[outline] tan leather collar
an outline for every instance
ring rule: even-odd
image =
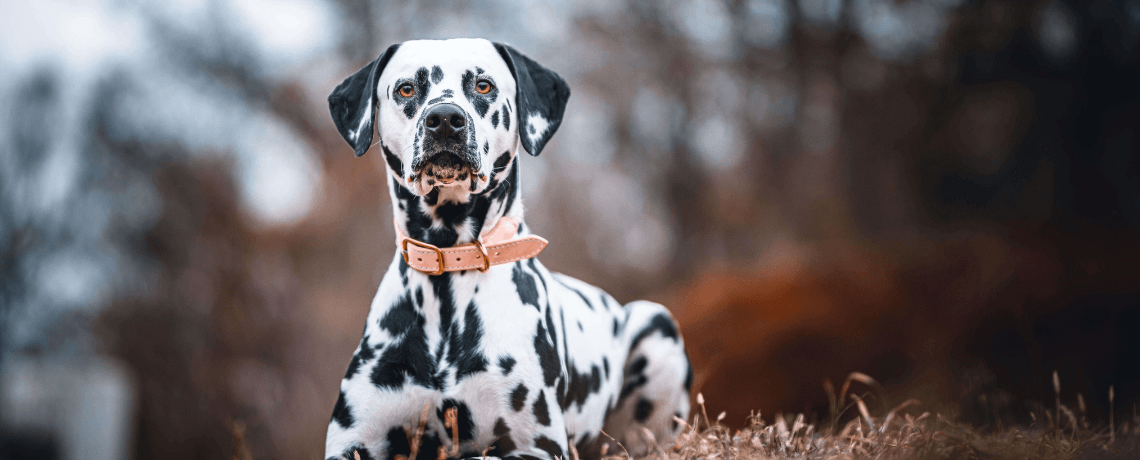
[[[470,244],[445,248],[441,248],[409,237],[396,225],[396,242],[407,264],[418,271],[431,275],[438,275],[445,272],[475,269],[484,272],[491,266],[532,258],[539,254],[549,242],[543,238],[535,235],[517,236],[519,220],[503,216],[492,229]]]

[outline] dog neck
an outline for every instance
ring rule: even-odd
[[[523,215],[518,179],[519,174],[518,160],[512,162],[509,173],[502,178],[493,177],[485,192],[467,195],[465,202],[440,193],[438,187],[423,196],[418,196],[390,175],[388,181],[392,198],[395,223],[408,237],[442,248],[472,243],[482,232],[490,230],[502,217],[512,217],[521,222]],[[526,233],[526,225],[520,225],[519,233]]]

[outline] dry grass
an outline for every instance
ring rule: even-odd
[[[667,448],[658,447],[645,458],[690,459],[740,458],[779,459],[1058,459],[1140,458],[1140,418],[1134,414],[1130,420],[1117,426],[1110,417],[1110,426],[1095,429],[1089,426],[1084,413],[1083,398],[1078,397],[1078,414],[1056,399],[1055,414],[1048,414],[1047,420],[1029,426],[984,433],[927,411],[917,415],[911,413],[921,404],[916,400],[908,400],[875,417],[861,396],[849,392],[853,382],[877,387],[875,380],[861,373],[851,373],[837,395],[829,381],[824,384],[831,403],[831,417],[824,427],[806,423],[804,414],[792,416],[776,415],[772,423],[765,423],[758,413],[750,416],[746,428],[733,432],[722,424],[724,413],[711,421],[705,412],[703,397],[698,394],[695,413],[689,421],[678,420],[684,427],[674,445]],[[855,417],[840,426],[838,421],[850,410],[858,411]],[[606,460],[627,459],[629,454],[622,451]],[[1060,394],[1059,380],[1054,376],[1054,389]]]
[[[789,417],[778,413],[771,423],[765,423],[759,414],[749,415],[747,428],[734,431],[722,424],[726,413],[720,413],[715,420],[708,418],[702,394],[698,394],[691,421],[677,419],[683,429],[673,445],[664,447],[657,444],[648,430],[643,429],[643,436],[654,448],[643,459],[802,459],[806,460],[877,459],[1129,459],[1140,458],[1140,417],[1134,412],[1130,419],[1117,426],[1110,408],[1109,426],[1097,428],[1089,425],[1083,397],[1079,395],[1077,413],[1061,402],[1059,377],[1054,373],[1055,409],[1043,411],[1044,421],[1035,417],[1033,425],[985,432],[929,412],[912,414],[922,403],[911,398],[878,416],[874,415],[862,396],[851,392],[853,383],[879,388],[878,382],[865,374],[854,372],[849,375],[837,394],[830,381],[823,382],[830,404],[830,419],[821,426],[805,422],[804,413]],[[418,428],[406,427],[412,448],[411,458],[416,458],[428,410],[426,404]],[[623,446],[615,442],[602,448],[603,460],[625,460],[632,456]],[[454,408],[446,414],[446,426],[452,430],[453,445],[458,446]],[[454,448],[449,452],[440,446],[436,459],[454,458],[459,452]],[[239,450],[242,430],[235,424],[235,447]],[[248,460],[248,452],[234,453],[235,460]],[[570,460],[579,460],[578,453],[571,445]],[[840,426],[840,421],[850,412],[856,416]],[[1114,397],[1114,388],[1108,388],[1110,407]],[[403,455],[397,455],[397,460],[407,460]]]

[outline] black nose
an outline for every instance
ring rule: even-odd
[[[425,115],[425,127],[429,134],[439,137],[444,137],[463,132],[466,125],[466,119],[464,111],[455,104],[447,103],[441,103],[429,109]]]

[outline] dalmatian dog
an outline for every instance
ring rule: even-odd
[[[397,251],[373,299],[361,339],[342,381],[327,433],[326,459],[416,459],[487,457],[526,459],[570,458],[572,446],[582,458],[596,458],[610,435],[632,453],[646,453],[653,443],[668,447],[688,413],[692,372],[677,325],[665,307],[644,300],[621,305],[599,288],[548,270],[533,257],[547,244],[523,223],[518,158],[523,150],[536,157],[560,124],[571,91],[560,76],[509,46],[479,39],[411,41],[391,46],[377,59],[343,81],[328,98],[336,127],[360,157],[373,145],[374,128],[384,160],[398,241]]]

